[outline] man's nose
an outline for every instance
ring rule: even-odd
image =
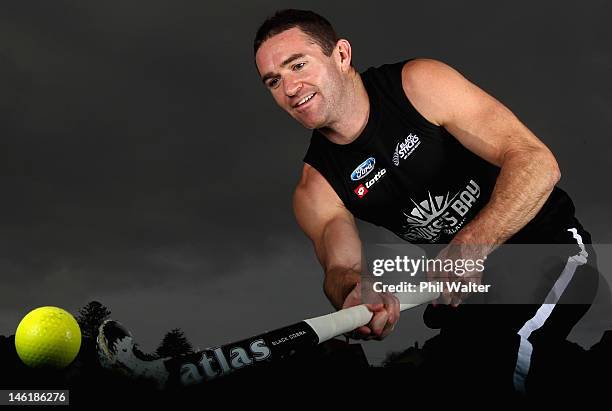
[[[285,93],[288,97],[292,97],[298,94],[302,87],[302,83],[300,79],[296,76],[287,76],[285,79],[284,83],[285,89]]]

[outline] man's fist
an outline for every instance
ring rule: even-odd
[[[359,327],[349,337],[357,339],[373,339],[382,340],[392,332],[400,316],[400,303],[395,295],[388,293],[377,293],[372,290],[368,295],[366,307],[374,314],[371,320],[366,326]],[[343,304],[342,308],[347,308],[358,305],[363,304],[362,293],[362,286],[358,282],[353,289],[347,296]]]

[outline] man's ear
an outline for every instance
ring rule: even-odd
[[[336,49],[335,47],[334,53],[336,53],[338,63],[339,63],[340,67],[343,72],[347,72],[351,69],[352,53],[351,46],[348,40],[344,39],[340,39],[336,44]]]

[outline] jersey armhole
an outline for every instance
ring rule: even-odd
[[[445,130],[443,126],[437,125],[428,120],[416,109],[404,91],[403,84],[402,74],[405,64],[415,59],[414,57],[395,64],[390,65],[390,72],[388,77],[392,80],[392,89],[401,107],[411,113],[420,124],[422,126],[428,129],[439,132]]]
[[[336,193],[346,208],[345,199],[349,198],[346,192],[346,188],[341,185],[336,183],[326,175],[326,169],[334,166],[331,164],[325,164],[325,159],[323,158],[322,147],[320,147],[316,152],[313,146],[317,146],[316,138],[313,134],[310,145],[303,159],[304,163],[309,165],[315,169],[328,183]]]

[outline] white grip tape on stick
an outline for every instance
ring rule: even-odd
[[[315,332],[318,336],[320,344],[321,343],[337,336],[354,330],[369,323],[374,314],[364,305],[360,305],[349,308],[340,310],[334,313],[305,320],[305,321]],[[404,304],[400,303],[400,311],[407,310],[428,302],[438,297],[439,293],[422,293],[415,296],[411,295],[410,300],[414,302]]]

